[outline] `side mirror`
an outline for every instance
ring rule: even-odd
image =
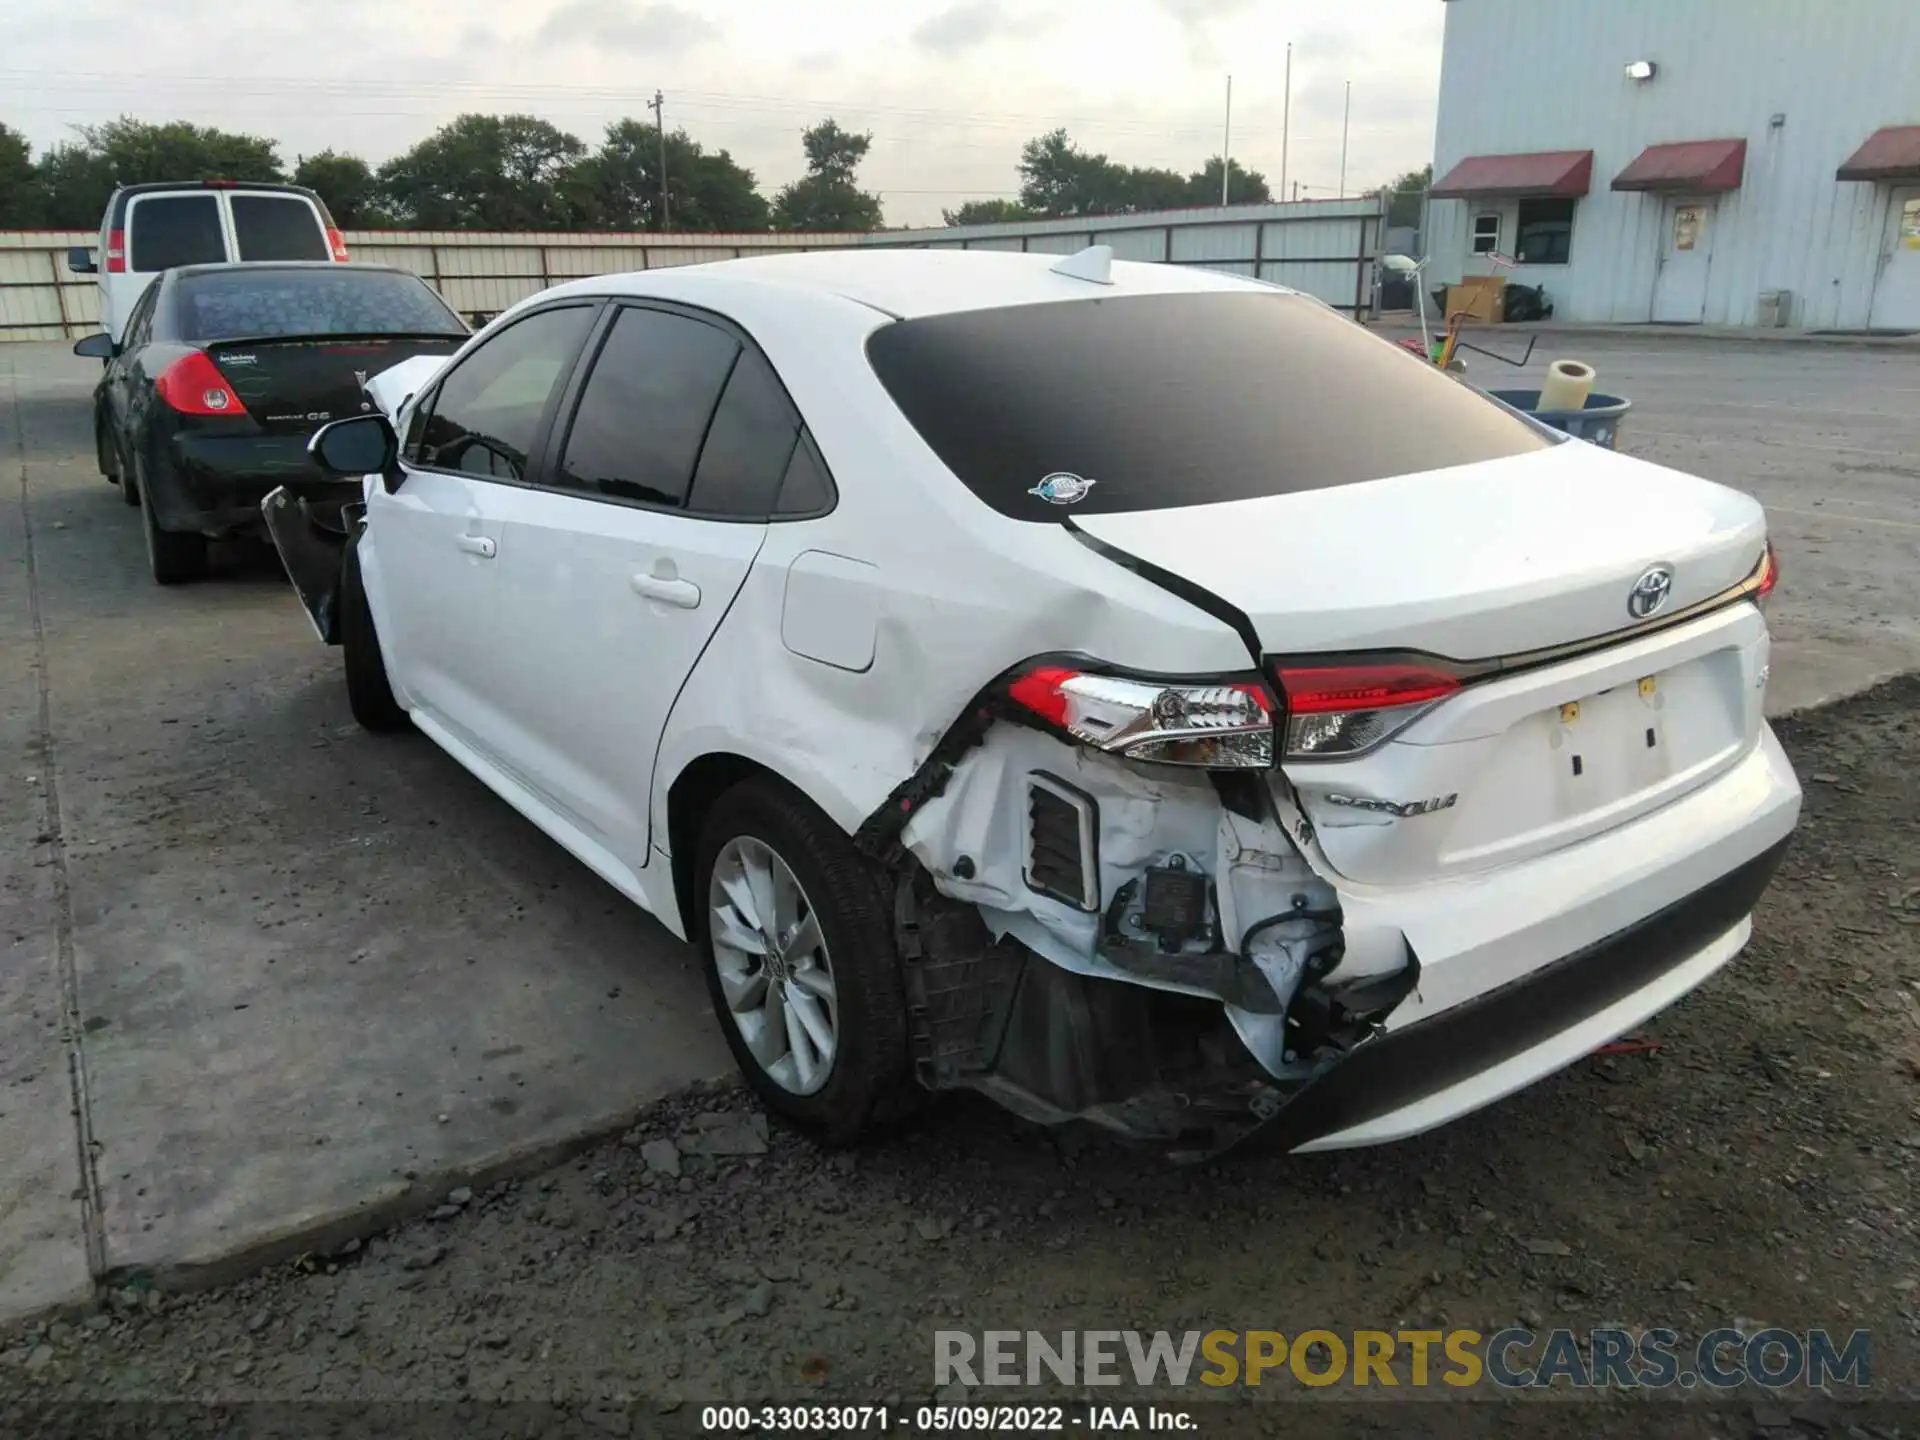
[[[85,337],[74,344],[73,351],[75,355],[104,361],[112,359],[118,352],[119,348],[108,334],[100,332]]]
[[[73,246],[67,250],[67,261],[70,271],[75,274],[92,274],[97,272],[97,267],[92,250],[85,246]]]
[[[400,476],[397,461],[398,442],[394,430],[384,414],[366,414],[334,421],[320,427],[309,440],[307,450],[324,474],[333,479],[358,479],[369,474],[380,474],[388,490],[396,489]]]

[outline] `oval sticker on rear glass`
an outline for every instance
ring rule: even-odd
[[[1055,505],[1071,505],[1085,498],[1097,482],[1068,472],[1054,472],[1030,489],[1028,493]]]

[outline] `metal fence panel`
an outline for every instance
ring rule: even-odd
[[[1182,210],[1134,215],[854,234],[743,233],[710,235],[554,232],[478,233],[406,230],[346,232],[352,257],[421,274],[469,319],[482,320],[553,284],[594,275],[709,262],[753,254],[851,247],[973,249],[1065,254],[1095,243],[1111,245],[1117,259],[1194,264],[1292,285],[1348,310],[1369,307],[1381,212],[1378,199],[1361,199]],[[92,231],[0,231],[0,340],[73,338],[97,328],[96,277],[71,275],[65,263],[68,246],[97,246],[98,236]]]

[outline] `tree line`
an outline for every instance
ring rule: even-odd
[[[802,133],[806,173],[767,198],[752,172],[723,149],[710,151],[679,128],[665,135],[663,188],[661,130],[631,117],[610,123],[597,147],[531,114],[464,114],[377,168],[357,156],[327,150],[283,165],[275,140],[178,121],[152,124],[127,117],[85,128],[35,159],[25,137],[0,123],[0,228],[92,229],[116,184],[205,178],[301,184],[319,193],[342,228],[468,230],[868,231],[883,228],[881,198],[860,188],[857,176],[872,139],[826,118]],[[1130,214],[1220,204],[1223,158],[1216,154],[1195,172],[1129,165],[1078,146],[1063,128],[1030,139],[1019,153],[1019,196],[976,200],[943,213],[947,225]],[[1226,162],[1229,204],[1266,203],[1274,198],[1264,174]],[[1415,223],[1430,167],[1395,180],[1394,223]]]
[[[341,227],[465,230],[576,229],[630,231],[874,230],[882,226],[880,198],[859,188],[856,174],[872,140],[827,118],[803,132],[806,174],[767,198],[753,175],[724,149],[710,151],[678,128],[665,135],[663,194],[661,132],[654,124],[630,118],[613,122],[597,148],[535,116],[468,114],[457,117],[403,154],[377,167],[357,156],[327,150],[283,165],[275,140],[183,122],[149,123],[126,117],[88,128],[34,159],[24,136],[0,124],[0,229],[97,227],[115,185],[202,178],[300,184],[318,192]]]

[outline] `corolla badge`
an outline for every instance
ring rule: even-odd
[[[1046,476],[1042,481],[1027,492],[1050,503],[1058,505],[1071,505],[1085,498],[1097,482],[1068,472],[1056,472]]]
[[[1673,571],[1668,567],[1663,565],[1650,568],[1641,575],[1630,591],[1627,603],[1629,614],[1636,619],[1648,618],[1660,610],[1667,602],[1670,596],[1674,580]]]

